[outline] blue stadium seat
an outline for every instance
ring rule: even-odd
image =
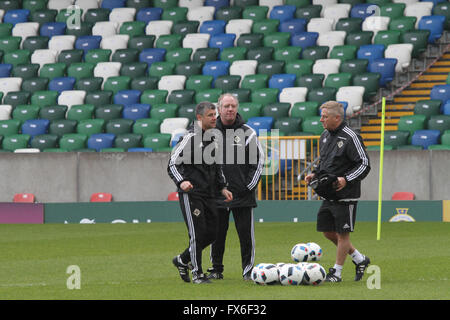
[[[10,10],[5,12],[3,19],[3,23],[10,23],[14,25],[17,23],[27,22],[30,14],[30,10],[26,9],[17,9],[13,10]]]
[[[145,148],[141,147],[143,148],[130,148],[126,151],[131,152],[153,152],[153,149],[151,148]]]
[[[373,60],[377,59],[381,59],[385,57],[384,56],[385,46],[381,44],[371,44],[369,45],[361,45],[358,50],[357,53],[357,59],[365,59],[369,61],[369,65]]]
[[[437,16],[423,16],[420,20],[418,24],[418,29],[423,30],[429,30],[430,32],[429,39],[428,37],[428,42],[432,44],[434,43],[441,37],[444,30],[444,25],[446,18],[445,16],[441,16],[435,15]]]
[[[270,77],[268,84],[269,84],[269,88],[277,88],[281,92],[283,88],[291,87],[295,87],[296,75],[294,74],[275,74]]]
[[[50,38],[54,36],[61,35],[65,35],[66,31],[66,23],[62,22],[48,22],[43,24],[42,24],[40,28],[40,34],[41,36],[45,36]]]
[[[450,84],[446,84],[446,85],[434,85],[430,92],[430,99],[435,100],[441,100],[444,105],[446,102],[446,101],[450,100]]]
[[[51,79],[48,85],[48,90],[56,91],[60,93],[63,91],[69,90],[73,90],[74,86],[76,82],[76,78],[72,77],[57,77],[52,79]]]
[[[101,8],[104,8],[112,10],[112,9],[117,8],[125,7],[126,5],[126,0],[102,0],[101,4]]]
[[[75,49],[79,49],[84,50],[85,55],[87,51],[92,49],[96,49],[100,48],[100,45],[102,38],[101,36],[81,36],[76,39],[75,44]]]
[[[342,104],[344,109],[344,120],[346,117],[346,111],[348,107],[348,102],[344,101],[336,101]],[[319,109],[319,110],[320,116],[322,111],[322,110]]]
[[[147,25],[149,21],[160,20],[164,9],[155,7],[151,7],[149,8],[143,8],[139,10],[136,14],[136,21],[140,21],[145,22]]]
[[[318,32],[301,32],[296,34],[292,35],[291,40],[291,45],[293,46],[297,46],[302,47],[302,49],[313,46],[316,46],[316,44],[319,34]]]
[[[370,62],[368,68],[369,66],[369,72],[376,73],[376,72],[380,73],[381,76],[379,81],[379,85],[383,87],[385,87],[387,83],[391,82],[394,79],[395,75],[395,68],[397,63],[397,59],[393,58],[385,58],[381,59],[376,59]]]
[[[140,97],[142,92],[138,90],[122,90],[117,92],[114,96],[114,104],[119,104],[124,106],[125,107],[130,105],[135,104],[140,102]]]
[[[11,64],[0,64],[0,77],[8,77],[10,76],[13,65]]]
[[[224,7],[228,7],[230,5],[230,1],[228,0],[205,0],[204,5],[205,6],[213,6],[217,10]]]
[[[30,119],[32,120],[27,120],[21,125],[22,134],[27,134],[33,137],[37,135],[45,134],[49,131],[48,130],[50,123],[51,122],[47,119]]]
[[[207,20],[209,21],[204,21],[201,25],[199,29],[199,33],[207,33],[211,35],[211,36],[225,33],[225,30],[226,22],[222,20]]]
[[[450,100],[448,100],[448,101],[442,104],[441,105],[440,110],[442,114],[446,115],[450,115]]]
[[[271,117],[253,117],[248,119],[247,124],[251,127],[256,131],[258,136],[260,135],[260,130],[266,130],[266,132],[270,132],[271,129],[274,121],[275,120]]]
[[[415,131],[412,137],[411,144],[414,145],[422,146],[424,148],[422,149],[427,149],[431,145],[439,144],[439,140],[441,132],[438,130],[419,130]]]
[[[186,134],[185,132],[181,132],[176,134],[172,137],[170,144],[170,147],[175,147],[178,142],[180,138]]]
[[[275,19],[280,21],[280,23],[294,18],[297,7],[293,5],[277,5],[272,8],[272,9],[269,14],[269,18],[271,19]]]
[[[145,62],[149,65],[147,66],[150,67],[152,63],[157,62],[164,61],[166,52],[166,49],[162,48],[147,48],[142,50],[142,51],[139,55],[139,61],[141,62]]]
[[[233,47],[234,46],[234,42],[236,38],[236,34],[228,33],[224,33],[220,34],[212,35],[209,40],[208,46],[211,48],[218,48],[222,51],[225,48]]]
[[[96,151],[100,151],[101,149],[108,148],[112,148],[114,143],[115,135],[116,134],[106,133],[100,133],[96,134],[91,134],[87,141],[87,147],[90,149],[95,149]]]
[[[376,12],[380,13],[380,8],[377,6],[373,4],[369,3],[360,3],[353,5],[351,10],[350,13],[350,17],[353,18],[362,18],[363,20],[367,17],[372,15]]]
[[[299,33],[304,32],[306,31],[306,27],[307,23],[306,19],[303,19],[299,18],[297,19],[293,19],[281,22],[279,25],[279,29],[277,29],[281,32],[290,32],[292,36]]]
[[[135,103],[137,104],[133,104],[125,106],[123,110],[123,118],[126,119],[136,120],[144,118],[148,118],[150,117],[149,113],[150,113],[151,106],[148,104],[143,104]]]
[[[220,76],[229,74],[229,69],[230,63],[227,61],[206,61],[202,69],[202,74],[205,75],[209,75],[213,77],[213,82],[211,83],[214,83],[215,79]]]

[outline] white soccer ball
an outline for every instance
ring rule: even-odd
[[[295,264],[286,264],[279,268],[279,280],[281,284],[286,286],[289,285],[299,285],[302,283],[304,274],[304,270],[302,268]]]
[[[325,280],[326,276],[326,272],[325,270],[320,264],[316,263],[311,263],[305,268],[304,273],[304,284],[311,285],[320,285]]]
[[[320,261],[320,260],[322,256],[322,250],[320,246],[316,243],[312,242],[310,242],[306,244],[309,248],[309,256],[308,261]]]
[[[291,255],[292,259],[296,262],[304,262],[308,261],[309,253],[310,250],[308,246],[304,243],[299,243],[294,246],[291,251]]]
[[[257,284],[262,285],[269,285],[276,284],[278,281],[278,269],[276,265],[268,263],[261,263],[257,265],[252,269],[251,277],[253,281]]]

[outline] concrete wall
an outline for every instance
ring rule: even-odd
[[[112,193],[115,201],[157,201],[166,200],[168,194],[176,189],[174,184],[167,175],[168,153],[54,153],[22,154],[0,153],[0,202],[11,202],[15,193],[24,192],[35,193],[37,201],[46,203],[57,202],[88,202],[91,194],[99,191]],[[415,193],[417,200],[450,200],[450,151],[384,151],[383,200],[390,200],[394,191],[409,191]],[[379,182],[379,151],[369,151],[372,169],[362,186],[362,200],[377,200]]]

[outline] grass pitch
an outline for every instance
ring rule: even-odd
[[[224,261],[225,267],[224,280],[216,281],[210,285],[196,285],[182,282],[170,259],[183,250],[188,243],[186,227],[183,223],[111,224],[79,225],[75,224],[13,225],[0,225],[0,299],[38,299],[93,299],[200,300],[259,300],[372,299],[398,299],[402,300],[419,299],[450,299],[448,268],[450,264],[450,239],[449,224],[441,222],[382,223],[381,241],[376,241],[376,222],[358,222],[351,238],[356,248],[371,258],[372,264],[380,268],[381,289],[368,289],[367,280],[372,275],[366,274],[362,282],[353,282],[354,267],[349,256],[346,261],[343,273],[343,282],[337,284],[325,283],[317,287],[305,286],[287,287],[279,285],[273,286],[259,286],[251,282],[244,282],[241,276],[240,249],[234,225],[230,224]],[[315,241],[322,247],[324,254],[320,263],[326,270],[335,263],[335,247],[315,230],[315,223],[257,223],[255,227],[256,247],[256,262],[291,262],[290,251],[295,243]],[[80,289],[68,289],[67,283],[72,274],[67,274],[67,267],[77,265],[80,271]],[[208,248],[203,255],[205,271],[210,265]]]

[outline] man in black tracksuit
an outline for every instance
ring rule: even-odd
[[[365,178],[370,170],[369,159],[362,138],[344,122],[344,107],[336,101],[328,101],[321,106],[321,120],[324,130],[320,138],[320,160],[316,169],[310,174],[305,177],[305,181],[312,186],[314,182],[321,181],[314,187],[316,192],[324,199],[317,216],[317,231],[323,232],[324,236],[337,246],[336,262],[327,275],[326,281],[333,282],[340,282],[343,267],[347,253],[351,256],[356,268],[355,282],[361,280],[365,270],[370,262],[369,258],[361,254],[358,250],[354,248],[350,240],[350,232],[353,232],[356,219],[357,200],[361,193],[361,180]]]
[[[217,120],[216,128],[222,131],[223,140],[223,171],[227,181],[229,190],[233,193],[233,200],[227,203],[223,202],[223,197],[218,198],[218,218],[219,230],[217,238],[211,247],[211,254],[212,268],[208,269],[208,279],[223,279],[223,260],[227,232],[229,224],[230,212],[234,213],[233,217],[240,242],[242,268],[244,280],[249,280],[254,263],[255,246],[253,210],[256,206],[256,190],[262,171],[264,159],[264,154],[258,140],[255,130],[248,126],[238,113],[238,101],[232,94],[225,94],[220,97],[218,102],[219,116]]]
[[[189,246],[181,254],[176,256],[172,261],[184,282],[190,282],[189,271],[189,264],[191,264],[193,279],[193,283],[210,283],[202,269],[202,250],[216,240],[217,232],[217,220],[216,199],[219,193],[223,195],[223,201],[232,201],[232,193],[226,189],[226,181],[220,165],[215,160],[215,154],[216,150],[213,131],[216,123],[216,109],[214,104],[207,102],[197,104],[196,111],[197,120],[173,149],[168,165],[168,174],[178,187],[180,205],[184,219],[188,229],[189,239]]]

